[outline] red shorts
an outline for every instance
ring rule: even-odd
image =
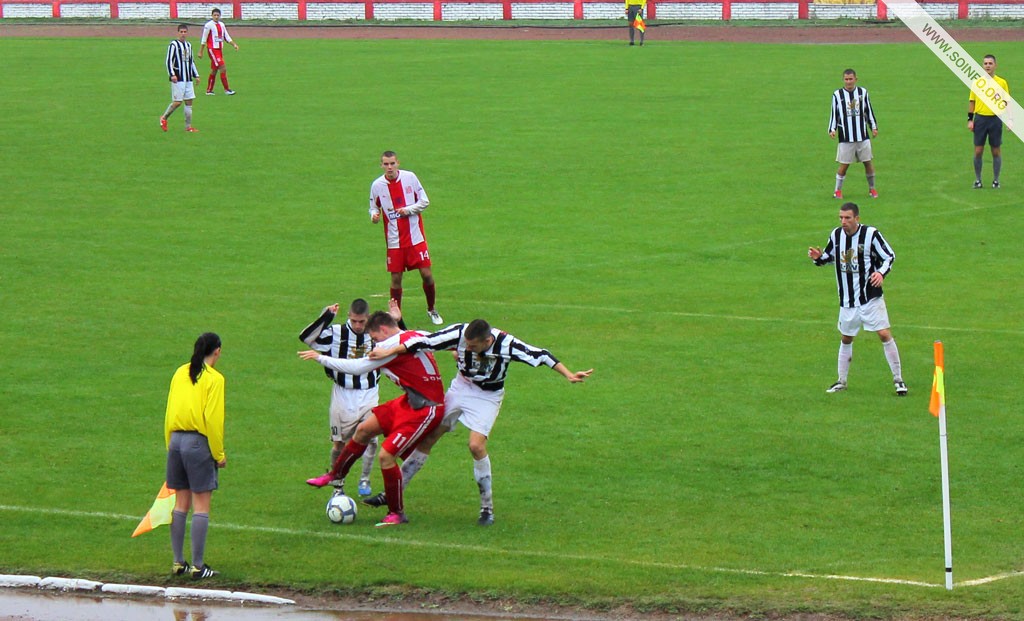
[[[428,249],[426,241],[411,247],[393,248],[387,248],[387,271],[390,273],[399,273],[416,269],[432,267]]]
[[[223,54],[222,56],[223,49],[208,49],[210,59],[211,69],[216,69],[219,67],[224,65]]]
[[[378,406],[372,410],[386,437],[380,447],[394,455],[404,460],[428,434],[439,426],[444,416],[444,405],[425,407],[417,410],[410,407],[407,395],[403,395]]]

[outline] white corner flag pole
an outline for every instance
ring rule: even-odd
[[[935,357],[935,372],[930,403],[930,410],[939,420],[940,459],[941,469],[944,533],[945,571],[945,588],[952,591],[953,584],[950,496],[948,458],[944,380],[944,358],[943,345],[941,341],[935,341],[934,345]]]

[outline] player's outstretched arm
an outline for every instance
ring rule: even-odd
[[[818,260],[822,255],[822,250],[817,247],[808,247],[808,257],[814,260]]]
[[[407,349],[403,343],[396,346],[388,348],[382,348],[376,347],[369,352],[368,357],[371,360],[379,360],[401,354],[406,353]]]
[[[574,372],[570,370],[562,363],[558,363],[553,369],[562,375],[571,383],[581,383],[593,373],[593,368],[585,371]]]

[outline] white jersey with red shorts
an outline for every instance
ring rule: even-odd
[[[384,223],[384,230],[388,251],[388,272],[399,272],[431,266],[423,220],[419,214],[429,206],[429,199],[416,175],[410,171],[400,170],[396,181],[390,181],[383,175],[371,183],[369,212],[371,216],[379,215]],[[398,209],[406,209],[407,215],[398,214]]]
[[[362,374],[378,368],[407,392],[401,396],[376,407],[372,410],[387,438],[380,446],[390,453],[404,459],[416,446],[440,424],[444,416],[444,390],[441,376],[436,361],[431,352],[418,352],[413,354],[403,354],[374,361],[367,358],[355,360],[334,358],[321,355],[317,360],[324,366],[344,373]],[[414,331],[403,331],[375,345],[384,348],[393,347],[415,337],[423,337],[425,333]],[[425,404],[417,401],[427,400]]]
[[[215,69],[224,64],[222,54],[225,41],[229,43],[232,41],[227,29],[223,22],[211,20],[205,24],[202,36],[200,40],[201,44],[205,44],[209,52],[211,64],[211,68]]]

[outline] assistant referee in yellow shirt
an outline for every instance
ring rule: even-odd
[[[167,449],[166,481],[168,488],[177,491],[170,530],[173,555],[172,574],[179,576],[188,575],[197,580],[208,578],[218,574],[204,560],[212,491],[218,488],[218,469],[226,466],[227,460],[224,449],[225,379],[214,367],[221,355],[221,339],[215,333],[204,333],[196,340],[191,361],[178,368],[171,380],[165,419],[165,437]],[[193,510],[191,525],[192,564],[185,560],[183,551],[187,517],[189,509]]]
[[[629,32],[629,45],[635,45],[634,40],[636,28],[633,25],[638,14],[642,16],[646,0],[625,0],[625,12],[627,16]],[[641,30],[640,37],[640,45],[644,45],[644,39],[645,33]]]
[[[999,180],[1002,162],[1001,153],[1003,122],[989,106],[971,91],[969,99],[968,116],[968,129],[974,133],[974,169],[976,178],[973,188],[980,189],[984,186],[981,179],[982,173],[982,159],[986,138],[991,149],[993,166],[993,177],[992,188],[1000,188]],[[995,81],[1009,94],[1010,89],[1005,79],[995,75],[996,61],[994,55],[986,55],[983,60],[983,67],[989,77]]]

